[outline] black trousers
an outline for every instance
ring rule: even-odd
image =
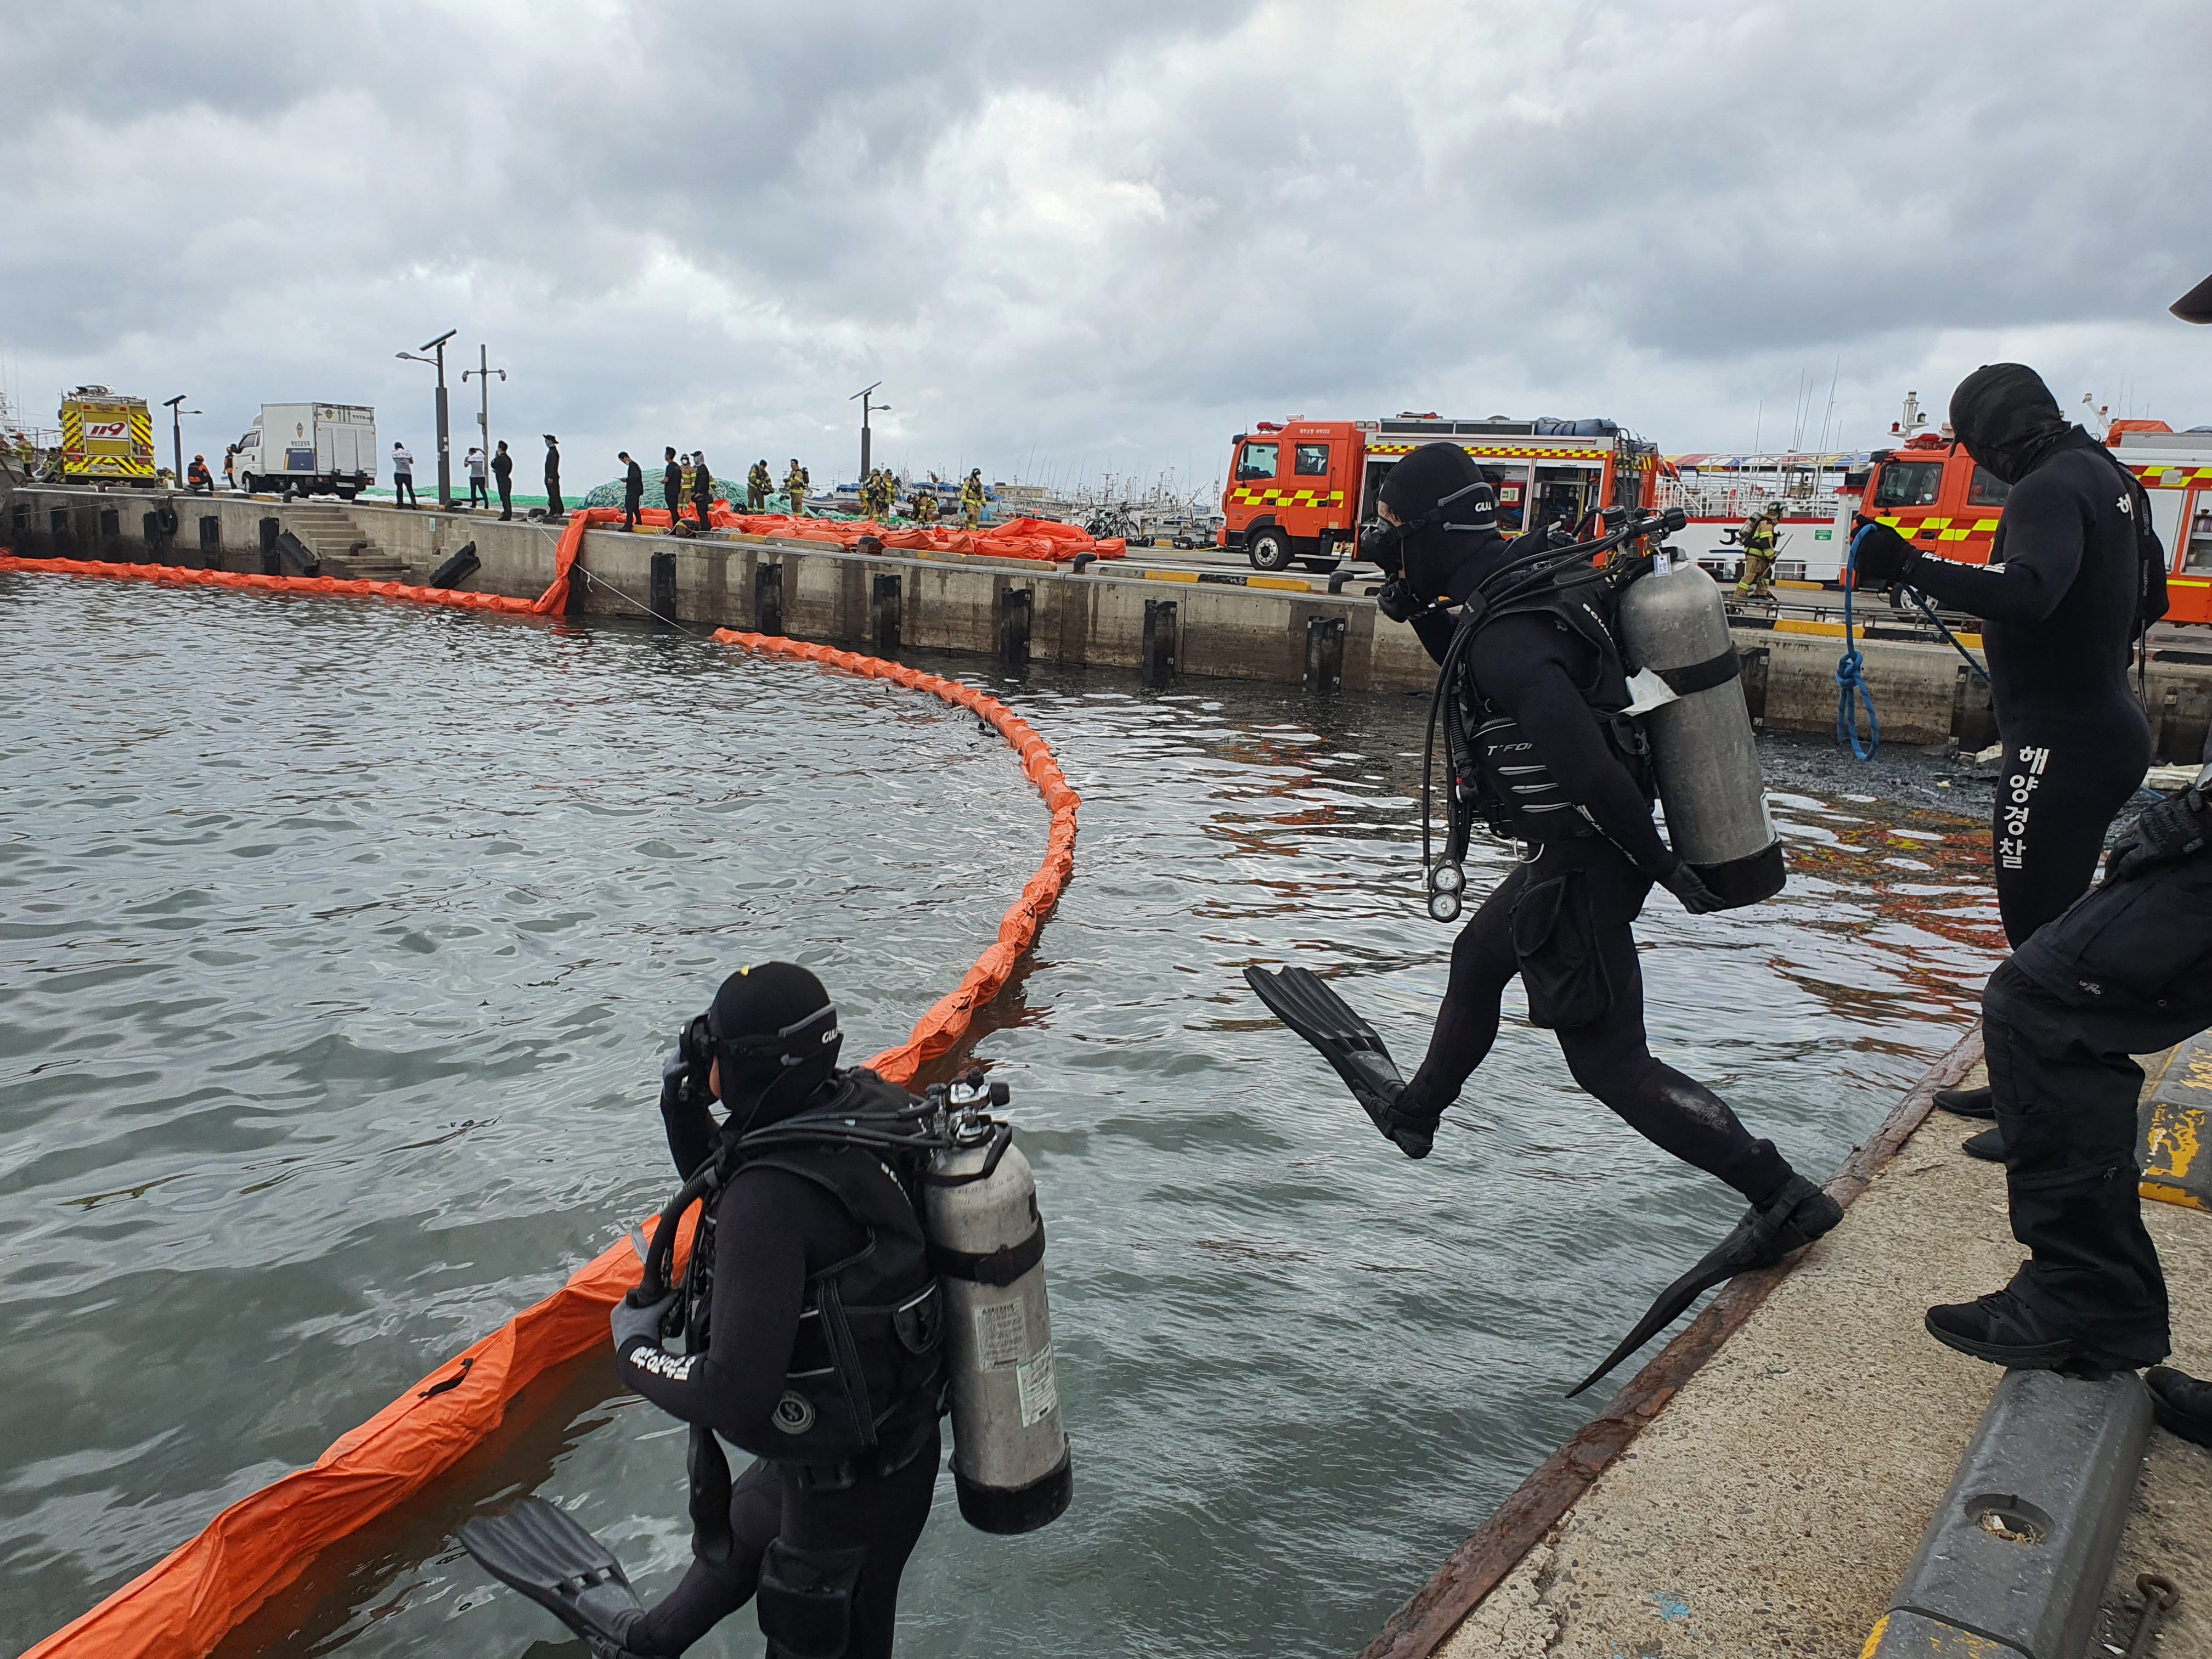
[[[501,520],[512,520],[511,480],[502,477],[498,480],[498,488],[502,510]]]
[[[393,480],[395,505],[414,506],[418,505],[413,487],[411,473],[397,473]]]
[[[2147,716],[2130,698],[2106,710],[2057,726],[2021,720],[2008,720],[2001,736],[2005,750],[1992,812],[1993,860],[2001,918],[2009,943],[2015,950],[2081,896],[2094,879],[2111,822],[2142,782],[2152,753]]]
[[[695,495],[692,499],[692,504],[696,513],[699,527],[702,532],[708,527],[710,501],[706,495]]]
[[[1565,1013],[1553,1030],[1576,1081],[1642,1135],[1671,1154],[1723,1180],[1757,1204],[1771,1196],[1793,1171],[1770,1141],[1753,1138],[1727,1103],[1704,1085],[1654,1058],[1647,1047],[1639,959],[1631,926],[1652,884],[1609,842],[1593,837],[1547,842],[1533,862],[1519,866],[1487,898],[1455,940],[1447,990],[1425,1059],[1409,1084],[1407,1105],[1448,1106],[1489,1052],[1498,1034],[1503,992],[1514,976],[1523,975],[1534,1019]],[[1540,927],[1537,909],[1557,900],[1548,928]]]
[[[941,1445],[934,1431],[919,1455],[888,1478],[862,1480],[842,1492],[807,1491],[777,1466],[758,1461],[734,1483],[730,1510],[735,1545],[728,1561],[717,1566],[696,1559],[675,1591],[650,1610],[629,1638],[635,1651],[654,1656],[679,1655],[752,1597],[759,1583],[763,1556],[773,1540],[799,1549],[867,1550],[852,1601],[852,1632],[845,1659],[888,1659],[892,1652],[898,1586],[904,1566],[927,1522],[940,1461]]]
[[[640,511],[641,501],[641,492],[626,492],[623,507],[625,529],[635,529],[640,522]]]
[[[471,474],[470,479],[470,493],[468,505],[471,507],[481,505],[488,507],[489,504],[489,496],[485,478]]]
[[[2014,1294],[2045,1320],[2110,1355],[2137,1365],[2157,1363],[2169,1352],[2166,1292],[2156,1253],[2140,1216],[2137,1109],[2143,1073],[2130,1055],[2160,1050],[2212,1026],[2212,853],[2202,852],[2181,862],[2095,888],[2042,929],[1992,975],[1983,997],[1984,1032],[1997,1120],[2005,1147],[2010,1214],[2014,1237],[2032,1253],[2010,1285]]]
[[[547,512],[549,516],[558,516],[565,511],[560,492],[558,475],[546,477],[545,486],[548,500]]]

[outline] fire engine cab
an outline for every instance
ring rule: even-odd
[[[1874,451],[1867,474],[1847,478],[1846,489],[1863,485],[1864,514],[1894,528],[1923,550],[1970,563],[1986,563],[2009,488],[1942,435],[1923,433],[1897,449]],[[2142,483],[2152,507],[2152,523],[2168,554],[2168,622],[2212,624],[2212,432],[2173,433],[2163,422],[2124,421],[2115,424],[2106,441],[2124,466]]]
[[[1224,492],[1222,547],[1244,551],[1255,569],[1279,572],[1297,561],[1320,571],[1358,556],[1358,527],[1376,517],[1376,495],[1390,466],[1418,447],[1440,440],[1457,442],[1482,466],[1496,488],[1500,529],[1512,534],[1528,523],[1562,523],[1574,530],[1605,506],[1648,507],[1655,501],[1657,450],[1606,420],[1446,420],[1437,416],[1406,414],[1376,421],[1267,421],[1234,437],[1229,478]]]

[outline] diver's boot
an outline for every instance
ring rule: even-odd
[[[2002,1164],[2006,1156],[2001,1129],[1991,1127],[1970,1137],[1961,1143],[1961,1148],[1967,1155],[1978,1160]]]
[[[587,1644],[595,1659],[639,1659],[626,1643],[645,1613],[617,1560],[599,1541],[565,1513],[534,1497],[527,1497],[501,1516],[473,1517],[461,1527],[458,1540],[488,1572],[547,1609]]]
[[[2160,1364],[2148,1370],[2143,1377],[2151,1398],[2155,1421],[2169,1431],[2200,1445],[2212,1447],[2212,1384]]]
[[[1839,1202],[1794,1171],[1763,1203],[1753,1206],[1721,1243],[1662,1293],[1601,1364],[1569,1393],[1570,1399],[1588,1388],[1675,1318],[1707,1289],[1741,1273],[1771,1266],[1831,1231],[1843,1218]]]
[[[2011,1369],[2050,1370],[2070,1376],[2094,1378],[2154,1364],[2164,1357],[2164,1345],[2146,1358],[2112,1353],[2040,1316],[2008,1287],[1967,1304],[1939,1305],[1927,1310],[1923,1323],[1938,1341],[1962,1353]]]
[[[1989,1085],[1972,1089],[1951,1089],[1936,1091],[1932,1098],[1935,1107],[1956,1115],[1980,1119],[1993,1119],[1995,1115],[1993,1090]]]

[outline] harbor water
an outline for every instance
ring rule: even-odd
[[[234,1499],[298,1465],[613,1241],[675,1184],[655,1109],[660,1058],[726,971],[769,957],[807,963],[840,1000],[849,1060],[894,1044],[981,951],[1042,852],[1046,815],[1002,739],[928,696],[671,634],[49,577],[0,580],[0,1650],[15,1652],[144,1570]],[[1297,962],[1333,976],[1412,1066],[1443,986],[1450,933],[1424,915],[1415,860],[1424,702],[1203,680],[1145,692],[1127,676],[908,659],[993,687],[1048,740],[1083,801],[1075,876],[1032,957],[983,1021],[972,1053],[1005,1082],[1046,1210],[1060,1401],[1077,1455],[1074,1505],[1047,1531],[1006,1540],[964,1527],[948,1481],[904,1583],[901,1653],[916,1656],[1346,1656],[1633,1367],[1578,1401],[1562,1397],[1661,1288],[1734,1221],[1733,1195],[1637,1139],[1584,1095],[1513,992],[1498,1046],[1419,1164],[1382,1141],[1321,1062],[1249,996],[1243,966]],[[1660,894],[1639,926],[1654,1048],[1720,1091],[1804,1170],[1825,1177],[1966,1024],[2001,943],[1986,873],[1985,799],[1910,753],[1856,772],[1821,744],[1763,744],[1794,872],[1783,897],[1745,913],[1693,920]],[[681,1430],[618,1387],[604,1351],[534,1386],[500,1434],[405,1509],[346,1542],[231,1638],[222,1654],[580,1654],[545,1613],[491,1583],[452,1540],[467,1515],[539,1491],[611,1543],[648,1598],[672,1586],[688,1555]],[[750,1611],[695,1651],[757,1654]],[[1479,892],[1511,857],[1493,849],[1469,866]]]

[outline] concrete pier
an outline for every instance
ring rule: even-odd
[[[1981,1125],[1929,1110],[1927,1097],[1938,1080],[1984,1081],[1980,1066],[1957,1065],[1926,1083],[1856,1160],[1866,1176],[1840,1226],[1783,1273],[1741,1278],[1625,1388],[1609,1411],[1517,1492],[1374,1641],[1368,1658],[1686,1659],[1686,1656],[1858,1655],[1884,1615],[2004,1373],[1940,1346],[1921,1328],[1926,1306],[1970,1298],[2005,1282],[2021,1255],[2008,1229],[2002,1168],[1966,1158],[1959,1144]],[[2212,1452],[2154,1430],[2102,1609],[2098,1639],[2126,1647],[2136,1575],[2161,1573],[2183,1591],[2151,1654],[2212,1653]],[[2148,1201],[2145,1217],[2164,1261],[2172,1304],[2173,1364],[2212,1375],[2212,1213]]]
[[[1427,693],[1435,669],[1410,629],[1387,620],[1358,587],[1332,595],[1326,580],[1178,570],[1148,576],[1141,555],[1079,571],[1029,562],[927,554],[859,554],[819,543],[720,535],[702,539],[615,530],[585,534],[571,613],[641,617],[654,611],[689,627],[736,627],[874,650],[908,647],[1133,671],[1152,684],[1179,675],[1262,680],[1314,689]],[[0,500],[0,536],[19,554],[263,570],[264,520],[316,554],[325,574],[421,581],[471,541],[481,565],[463,584],[477,591],[535,598],[550,581],[561,526],[431,509],[27,485]],[[1981,749],[1995,738],[1987,692],[1946,645],[1871,639],[1860,644],[1886,742]],[[1839,639],[1744,626],[1735,630],[1753,720],[1778,732],[1833,732]],[[2160,760],[2194,760],[2212,728],[2212,662],[2154,659],[2145,695]]]

